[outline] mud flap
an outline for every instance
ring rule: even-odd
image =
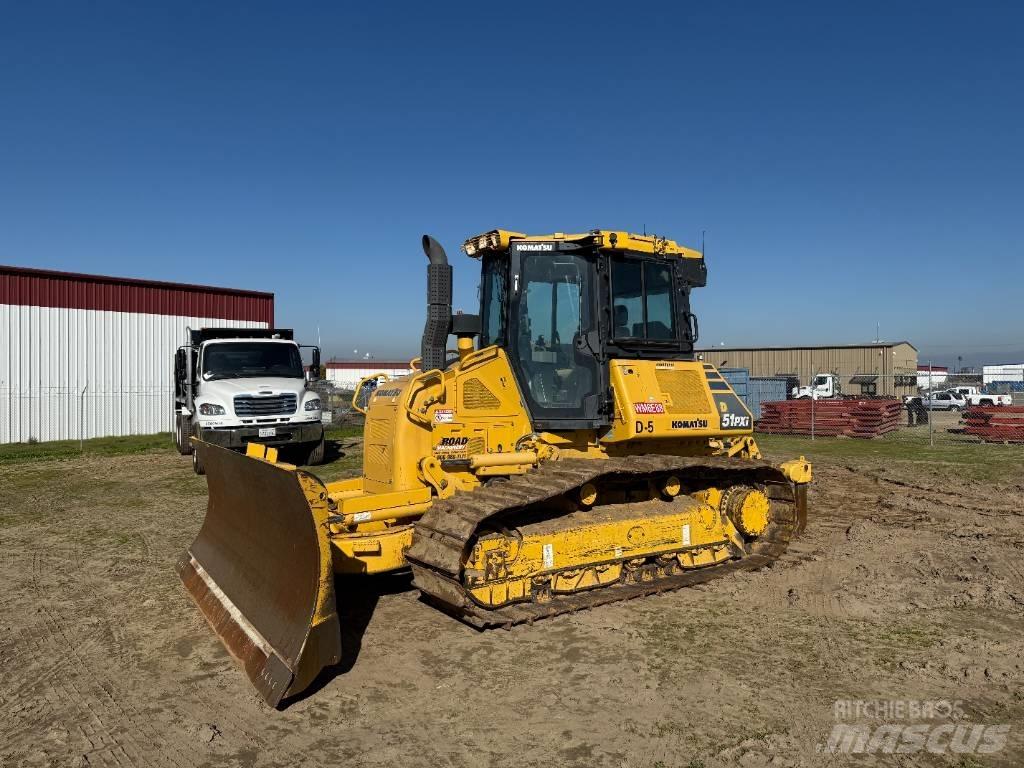
[[[192,441],[205,465],[209,496],[207,514],[197,539],[179,561],[178,570],[183,584],[228,651],[238,661],[263,699],[272,706],[306,688],[323,668],[338,663],[340,656],[340,627],[336,609],[330,544],[327,535],[327,501],[325,488],[318,479],[289,465],[272,463],[196,440]]]

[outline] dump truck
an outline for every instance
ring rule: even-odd
[[[243,452],[250,441],[257,440],[263,445],[287,446],[304,465],[319,464],[323,461],[325,447],[319,395],[309,388],[310,379],[319,371],[319,347],[310,347],[312,360],[309,377],[305,372],[301,352],[302,346],[295,342],[293,329],[208,327],[187,330],[187,343],[177,349],[174,358],[173,434],[175,445],[181,455],[192,455],[193,469],[198,475],[206,472],[201,452],[194,452],[191,438]]]
[[[181,578],[205,617],[267,703],[275,706],[306,688],[322,668],[338,663],[342,650],[333,574],[376,574],[407,569],[426,602],[481,630],[515,625],[691,585],[773,562],[805,525],[811,466],[802,456],[777,465],[763,459],[752,435],[752,416],[717,369],[693,358],[699,326],[690,306],[690,289],[706,284],[704,255],[664,238],[607,230],[537,236],[497,229],[466,240],[462,249],[481,266],[480,314],[452,313],[452,268],[440,243],[426,235],[428,313],[412,374],[390,380],[382,374],[362,380],[378,382],[366,408],[362,476],[330,483],[280,460],[273,448],[251,443],[245,456],[201,440],[193,441],[207,468],[208,512],[198,536],[178,565]]]

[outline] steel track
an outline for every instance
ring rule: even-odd
[[[602,605],[706,582],[733,572],[764,567],[780,557],[793,536],[801,531],[806,520],[805,487],[790,483],[777,467],[767,462],[716,457],[687,457],[651,455],[601,460],[574,459],[550,462],[524,475],[435,502],[415,525],[413,543],[405,555],[413,571],[414,583],[431,602],[477,628],[508,627]],[[587,482],[600,482],[605,479],[634,480],[639,484],[671,472],[685,482],[695,480],[709,481],[721,488],[741,483],[761,483],[767,488],[771,504],[771,521],[764,535],[749,544],[742,558],[641,583],[621,583],[572,594],[554,595],[546,602],[520,602],[493,609],[477,604],[462,583],[462,567],[479,531],[487,523],[514,525],[515,514],[573,492]]]

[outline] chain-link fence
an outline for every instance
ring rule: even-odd
[[[169,384],[165,386],[125,388],[53,386],[0,387],[0,444],[5,443],[62,440],[77,440],[99,437],[165,432],[170,430],[173,392]]]
[[[0,444],[72,440],[167,432],[171,431],[173,394],[172,386],[118,388],[90,386],[50,386],[0,387]],[[343,426],[362,421],[362,416],[351,408],[352,392],[336,388],[322,380],[311,385],[319,394],[323,403],[325,425]]]
[[[979,443],[1024,445],[1024,382],[985,382],[981,375],[957,374],[932,369],[904,375],[883,375],[844,371],[818,372],[807,382],[787,382],[785,401],[778,398],[751,403],[756,415],[756,431],[766,434],[802,435],[812,439],[876,439],[930,445],[960,443]]]
[[[802,382],[792,377],[753,378],[733,385],[754,413],[759,434],[801,435],[813,440],[842,438],[896,440],[919,444],[979,443],[1024,445],[1024,381],[985,382],[981,376],[937,371],[889,376],[829,370]],[[170,386],[112,390],[89,387],[0,387],[0,443],[82,439],[170,431],[172,392]],[[340,426],[361,422],[362,416],[351,407],[352,392],[322,381],[314,385],[324,404],[326,424]]]
[[[322,379],[313,383],[310,388],[317,392],[321,400],[323,409],[322,415],[325,426],[349,426],[362,422],[363,415],[352,408],[352,400],[353,392],[346,388],[339,388],[330,381]],[[362,397],[364,408],[367,397]]]

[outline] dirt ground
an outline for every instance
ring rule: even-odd
[[[182,590],[174,562],[198,531],[205,509],[205,481],[192,475],[188,460],[167,451],[137,455],[0,465],[0,764],[96,766],[318,765],[513,766],[809,766],[845,764],[850,758],[820,751],[836,722],[836,700],[956,701],[955,712],[936,721],[1010,725],[1006,747],[994,754],[875,754],[851,758],[858,765],[1017,765],[1024,761],[1024,478],[1011,475],[992,483],[951,461],[909,462],[841,455],[817,457],[810,529],[774,567],[695,588],[505,631],[478,633],[420,601],[407,576],[338,582],[345,660],[310,694],[278,712],[263,706]],[[350,446],[332,473],[351,472],[357,449]]]

